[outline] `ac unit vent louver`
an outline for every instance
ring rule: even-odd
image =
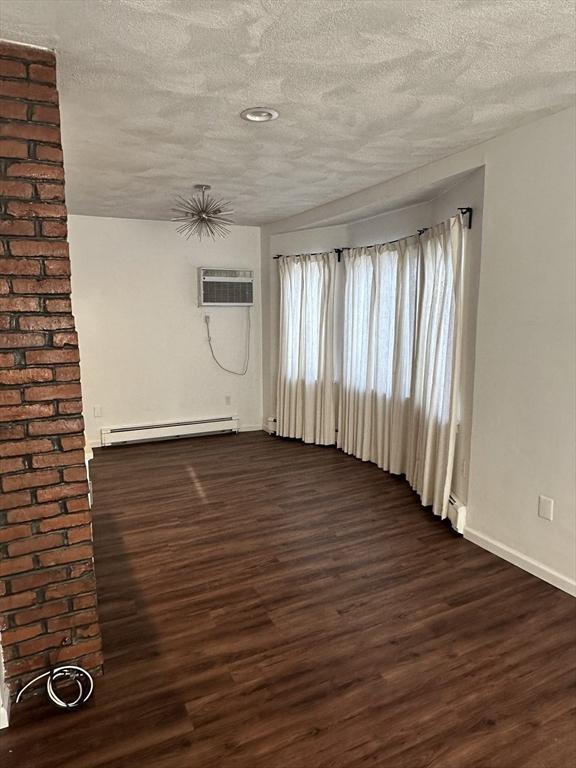
[[[199,268],[198,282],[199,286],[199,306],[253,306],[253,270],[243,270]]]

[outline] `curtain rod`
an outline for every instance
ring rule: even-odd
[[[458,210],[463,216],[468,216],[468,221],[466,226],[467,230],[472,228],[473,207],[459,207]],[[411,235],[371,246],[366,247],[377,247],[396,243],[408,238],[408,237],[419,236],[430,228],[422,228],[424,229],[419,229],[415,235]],[[329,250],[333,250],[337,255],[338,261],[340,263],[342,251],[349,248],[333,248]],[[275,259],[294,256],[289,254],[285,256],[282,254],[278,254],[272,258]],[[315,255],[319,255],[327,251],[323,251],[321,252],[317,252],[306,254],[311,256]]]

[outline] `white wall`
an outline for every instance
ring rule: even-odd
[[[182,239],[170,222],[70,216],[69,227],[74,308],[79,333],[84,404],[87,437],[92,445],[100,445],[100,427],[235,414],[239,415],[242,428],[261,428],[261,324],[259,276],[260,266],[260,233],[257,227],[234,227],[227,238],[213,242]],[[197,298],[197,266],[252,268],[256,277],[256,304],[252,309],[251,357],[247,376],[239,377],[221,371],[211,359],[203,316],[210,313],[214,346],[223,364],[238,371],[242,367],[247,308],[199,308]],[[102,418],[94,417],[94,406],[102,407]]]
[[[576,592],[576,322],[575,303],[576,267],[575,110],[569,110],[530,125],[491,143],[486,165],[484,241],[480,281],[470,485],[470,528],[482,543],[511,548],[513,558],[517,552],[552,572],[547,575]],[[536,516],[539,493],[555,498],[554,522],[549,522]]]
[[[575,150],[576,110],[572,108],[542,119],[490,141],[374,187],[266,227],[263,233],[263,259],[267,259],[268,240],[280,233],[319,225],[345,215],[358,218],[376,202],[411,194],[452,176],[484,166],[485,179],[470,456],[467,537],[568,591],[576,593],[576,320],[574,303],[576,228]],[[537,517],[538,494],[550,495],[556,501],[553,523]],[[441,219],[439,202],[432,212]]]
[[[348,223],[348,229],[350,245],[354,247],[359,247],[381,243],[401,238],[415,234],[418,230],[436,223],[432,218],[431,203],[429,201],[391,211],[384,214]],[[454,215],[456,211],[451,211],[450,215]]]

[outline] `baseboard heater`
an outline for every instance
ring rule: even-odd
[[[463,534],[465,529],[466,521],[467,508],[454,493],[450,493],[448,504],[448,517],[452,524],[452,526],[458,533]]]
[[[168,422],[105,428],[101,428],[101,445],[105,447],[114,445],[137,442],[183,438],[198,435],[204,435],[222,433],[237,433],[239,429],[239,416],[224,416],[207,419],[201,419],[190,421]]]

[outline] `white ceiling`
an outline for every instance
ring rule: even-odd
[[[74,213],[142,218],[169,218],[174,197],[201,181],[233,202],[238,223],[258,224],[283,218],[359,190],[475,144],[574,102],[574,3],[569,0],[1,0],[2,37],[57,48],[69,209]],[[260,104],[279,109],[281,119],[264,125],[240,121],[240,110]]]

